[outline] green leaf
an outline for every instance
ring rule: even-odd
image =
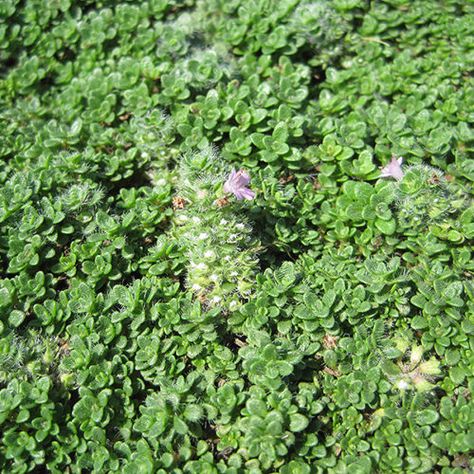
[[[375,221],[375,225],[377,229],[381,232],[386,235],[392,235],[395,233],[396,229],[396,223],[394,219],[386,220],[382,220],[378,218]]]
[[[266,416],[267,412],[266,406],[264,402],[260,400],[254,399],[250,399],[246,404],[247,409],[251,416],[252,415],[262,417],[262,418]]]
[[[418,424],[423,425],[431,425],[437,422],[439,418],[439,416],[437,412],[433,410],[427,409],[423,410],[421,410],[417,415],[417,420]]]
[[[22,324],[25,319],[26,316],[24,312],[19,310],[12,310],[9,315],[8,320],[9,324],[13,326],[14,327],[18,327]]]
[[[272,134],[272,138],[277,142],[281,143],[285,143],[287,141],[288,137],[288,132],[286,124],[282,122],[281,122],[276,125],[276,126]]]
[[[173,420],[173,426],[177,433],[181,434],[182,435],[186,434],[188,431],[188,427],[186,423],[178,417],[176,415]]]
[[[298,413],[295,414],[291,415],[290,416],[290,431],[295,432],[299,432],[305,430],[309,423],[309,421],[305,416]]]
[[[445,450],[449,448],[449,444],[444,433],[435,433],[431,435],[430,440],[434,445],[441,449]]]

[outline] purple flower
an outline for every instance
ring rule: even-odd
[[[247,187],[250,182],[250,176],[246,171],[242,170],[236,171],[233,169],[224,185],[224,192],[234,194],[237,200],[248,199],[246,200],[251,200],[255,197],[255,193]]]
[[[402,170],[401,165],[403,162],[403,158],[397,158],[394,156],[392,156],[391,160],[386,166],[381,169],[381,173],[380,177],[391,177],[397,180],[401,180],[403,178],[404,174]]]

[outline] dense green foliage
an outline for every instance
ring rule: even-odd
[[[2,0],[0,8],[0,467],[3,473],[44,472],[199,473],[457,473],[471,472],[474,447],[474,292],[472,281],[474,146],[474,5],[469,0],[138,0]],[[232,168],[248,170],[256,199],[241,202],[223,193],[223,183]],[[393,156],[403,156],[403,179],[380,178],[380,170]]]

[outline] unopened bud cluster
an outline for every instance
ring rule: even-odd
[[[462,205],[463,201],[453,190],[442,171],[427,165],[415,165],[407,168],[402,180],[397,183],[397,204],[399,221],[403,226],[413,228],[424,226],[430,224],[437,223],[448,217],[450,213],[456,212]]]
[[[400,391],[411,390],[415,390],[419,392],[425,392],[433,389],[435,385],[433,383],[434,379],[440,374],[440,363],[436,358],[432,357],[428,360],[424,360],[423,355],[424,351],[422,347],[414,344],[410,348],[407,342],[400,339],[397,343],[398,349],[404,353],[396,364],[398,368],[397,375],[393,374],[390,378],[395,387]]]

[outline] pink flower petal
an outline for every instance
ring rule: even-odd
[[[244,199],[248,200],[252,200],[255,196],[254,192],[248,188],[242,188],[234,192],[236,199],[240,200]]]
[[[230,174],[223,187],[224,191],[229,194],[234,194],[237,200],[245,199],[250,200],[255,197],[255,193],[247,187],[250,182],[250,177],[248,173],[244,170],[235,171],[235,169],[233,169]]]
[[[403,162],[403,158],[397,158],[394,156],[392,156],[391,161],[385,166],[381,169],[381,173],[380,177],[391,177],[401,181],[404,175],[401,165]]]
[[[239,186],[247,186],[250,182],[250,177],[247,172],[246,172],[243,170],[239,170],[236,174],[235,181],[238,185]]]

